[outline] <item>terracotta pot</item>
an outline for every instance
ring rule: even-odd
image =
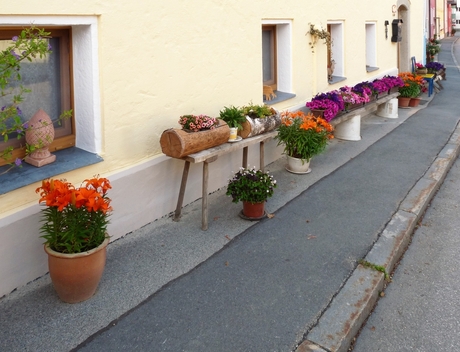
[[[408,107],[409,105],[410,99],[412,98],[408,97],[398,97],[398,107]]]
[[[245,201],[243,201],[243,215],[247,217],[248,218],[259,218],[263,217],[265,212],[264,208],[265,202],[257,203],[253,203]]]
[[[89,251],[75,254],[67,254],[56,252],[45,245],[45,251],[48,255],[48,261],[50,276],[54,287],[60,299],[65,302],[70,303],[76,303],[87,300],[94,295],[104,270],[106,259],[106,248],[109,242],[109,238],[106,238],[104,242],[99,246]]]
[[[420,102],[420,98],[411,98],[409,102],[409,106],[412,107],[416,107],[418,106]]]
[[[286,170],[292,173],[299,174],[305,174],[311,172],[311,169],[309,168],[310,164],[310,160],[302,159],[293,157],[286,155],[287,161],[287,163]]]

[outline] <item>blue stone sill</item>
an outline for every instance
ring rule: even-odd
[[[91,153],[75,147],[64,149],[53,153],[56,157],[56,162],[38,168],[23,162],[23,167],[15,167],[3,175],[2,173],[11,167],[9,165],[1,166],[0,169],[0,195],[42,180],[53,177],[57,175],[103,161],[102,157],[96,154]]]
[[[268,105],[272,105],[289,99],[294,98],[296,95],[292,93],[288,93],[279,91],[274,91],[275,95],[276,93],[276,98],[274,98],[270,100],[265,100],[264,98],[263,102]]]

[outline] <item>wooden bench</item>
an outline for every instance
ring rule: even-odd
[[[367,103],[361,107],[355,109],[349,112],[340,114],[330,121],[330,124],[334,126],[335,130],[334,134],[336,138],[346,140],[357,141],[361,139],[360,132],[360,128],[361,118],[370,114],[378,110],[379,106],[387,103],[391,100],[396,98],[399,96],[399,92],[395,92],[387,95],[385,95],[376,100]]]
[[[248,167],[248,146],[259,143],[260,153],[260,169],[264,171],[264,146],[265,142],[271,140],[277,135],[277,131],[273,131],[256,136],[244,139],[238,142],[232,143],[226,143],[180,158],[185,161],[181,183],[178,200],[173,219],[175,221],[180,221],[181,213],[190,165],[190,163],[203,163],[202,182],[202,230],[208,230],[208,190],[209,168],[208,164],[216,160],[219,156],[239,150],[243,149],[242,162],[242,167]]]

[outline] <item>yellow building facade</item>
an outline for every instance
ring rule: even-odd
[[[3,4],[0,15],[0,28],[21,28],[31,24],[53,30],[62,28],[70,32],[72,101],[76,147],[102,157],[103,161],[54,176],[77,184],[96,173],[112,180],[113,189],[110,193],[114,210],[108,230],[114,240],[170,213],[176,206],[183,162],[162,155],[159,140],[163,130],[178,126],[179,116],[186,114],[205,114],[216,117],[224,106],[263,102],[262,87],[266,78],[271,75],[273,87],[279,92],[280,99],[269,103],[278,110],[295,110],[300,108],[316,94],[359,83],[410,69],[410,57],[423,58],[424,51],[423,35],[427,8],[424,4],[407,0],[383,0],[371,5],[365,1],[267,1],[198,1],[172,0],[167,2],[139,0],[128,2],[104,2],[96,1],[66,2],[51,0],[45,3],[36,3],[20,0]],[[0,195],[0,297],[47,272],[46,259],[39,236],[39,206],[35,190],[40,183],[35,182]],[[225,186],[231,172],[239,167],[240,154],[234,153],[221,158],[210,165],[210,192]],[[201,165],[192,165],[184,205],[201,197]],[[311,48],[310,24],[331,32],[333,44],[331,50],[320,40]],[[269,163],[281,157],[281,151],[273,140],[266,147],[265,161]],[[392,21],[402,19],[401,42],[392,42]],[[250,165],[256,164],[259,152],[257,148],[250,150]],[[333,79],[328,81],[328,65],[334,59]]]

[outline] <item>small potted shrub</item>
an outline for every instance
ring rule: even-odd
[[[264,104],[259,105],[251,103],[247,105],[242,107],[243,114],[247,120],[242,124],[243,130],[239,132],[243,139],[244,138],[252,137],[257,135],[275,130],[279,125],[281,121],[278,113],[275,109]]]
[[[230,129],[230,137],[229,141],[234,141],[238,140],[237,135],[238,130],[243,130],[242,124],[247,120],[245,116],[242,109],[234,106],[224,107],[224,109],[220,111],[220,118],[227,123]]]
[[[48,260],[50,276],[54,286],[61,300],[70,303],[77,303],[90,298],[95,292],[103,272],[106,259],[106,249],[109,239],[107,232],[107,227],[112,209],[107,193],[111,186],[109,180],[105,178],[97,177],[85,180],[80,188],[76,188],[69,182],[51,179],[42,181],[42,186],[35,191],[40,194],[40,203],[46,207],[41,210],[42,219],[41,237],[45,239],[45,251],[48,255]]]
[[[284,153],[287,157],[288,161],[286,168],[289,172],[301,174],[310,172],[309,166],[311,158],[315,155],[319,154],[324,151],[329,140],[333,138],[333,126],[321,117],[317,117],[310,113],[305,114],[300,110],[295,112],[285,112],[281,113],[282,119],[281,125],[278,128],[278,135],[275,137],[278,141],[278,145],[284,145]]]
[[[232,197],[232,201],[236,203],[242,200],[243,204],[242,217],[253,220],[262,218],[265,214],[264,206],[267,199],[273,195],[274,189],[277,185],[272,175],[268,172],[264,172],[255,168],[242,168],[229,180],[226,195]]]

